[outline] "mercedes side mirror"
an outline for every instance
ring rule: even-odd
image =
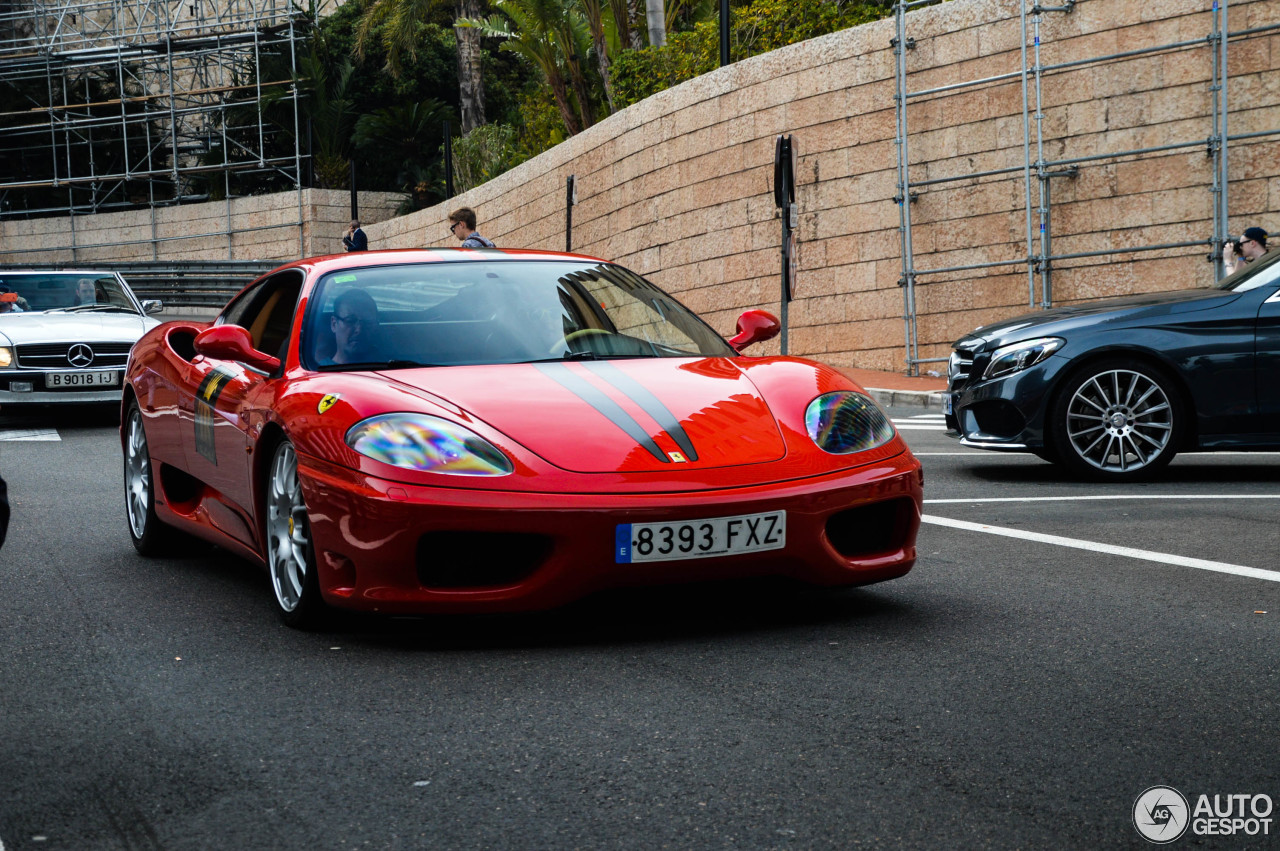
[[[279,368],[280,364],[279,359],[255,349],[250,334],[245,328],[235,325],[220,325],[205,329],[196,336],[193,344],[196,352],[207,357],[240,362],[252,368],[269,373]]]
[[[142,303],[142,309],[144,314],[149,315],[160,313],[163,309],[163,303],[159,300],[144,300]]]
[[[770,340],[779,334],[781,330],[781,324],[775,315],[763,310],[754,309],[743,312],[737,322],[737,335],[729,339],[728,343],[736,349],[740,351],[753,344]]]

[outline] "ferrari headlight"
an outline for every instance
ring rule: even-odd
[[[999,348],[993,354],[990,361],[983,374],[984,379],[1002,377],[1022,370],[1042,361],[1066,343],[1062,338],[1048,337],[1024,341]]]
[[[487,441],[464,427],[440,418],[422,414],[394,413],[371,417],[353,426],[346,435],[346,443],[358,453],[387,464],[407,469],[462,476],[503,476],[513,472],[513,464],[502,452]]]
[[[876,448],[890,441],[895,435],[894,428],[877,404],[865,395],[850,391],[839,391],[819,396],[809,403],[805,413],[805,422],[807,433],[818,447],[831,454],[850,454]]]
[[[13,349],[8,347],[0,347],[0,368],[6,368],[11,366],[14,362],[13,353]]]

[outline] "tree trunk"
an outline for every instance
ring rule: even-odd
[[[645,46],[642,39],[641,31],[637,25],[640,15],[639,9],[641,0],[625,0],[627,9],[628,30],[630,37],[630,47],[633,49],[641,49]]]
[[[619,45],[621,49],[639,47],[633,41],[633,33],[630,23],[630,17],[632,13],[631,4],[626,0],[609,0],[609,5],[617,28]]]
[[[597,58],[599,73],[602,81],[610,115],[616,112],[616,108],[610,75],[610,62],[607,52],[607,45],[602,25],[597,32],[593,32],[593,43]]]
[[[664,0],[645,0],[650,46],[659,47],[666,45],[665,17]]]
[[[552,89],[554,99],[568,133],[572,136],[581,132],[581,128],[569,102],[567,90],[564,79],[557,73],[548,75],[548,82]]]
[[[456,27],[459,98],[461,117],[461,133],[465,135],[477,127],[486,123],[484,89],[481,67],[480,29],[471,27]],[[479,19],[483,16],[480,0],[457,0],[456,13],[459,18]]]

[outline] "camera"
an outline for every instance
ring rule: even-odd
[[[1243,256],[1243,245],[1242,247],[1243,238],[1228,237],[1227,242],[1231,247],[1236,256]]]

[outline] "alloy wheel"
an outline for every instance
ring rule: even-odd
[[[267,500],[267,551],[271,580],[278,603],[285,613],[293,613],[302,602],[309,571],[310,531],[306,508],[303,500],[298,472],[296,453],[287,441],[277,448],[270,471]]]
[[[1174,430],[1174,411],[1167,393],[1160,383],[1142,372],[1123,369],[1110,369],[1093,375],[1078,386],[1067,404],[1065,426],[1071,448],[1081,460],[1095,469],[1108,473],[1129,473],[1139,471],[1161,458],[1169,446]]]
[[[130,413],[127,426],[125,446],[125,481],[127,514],[134,539],[142,539],[147,531],[148,511],[151,501],[152,475],[151,464],[141,414],[136,407]]]

